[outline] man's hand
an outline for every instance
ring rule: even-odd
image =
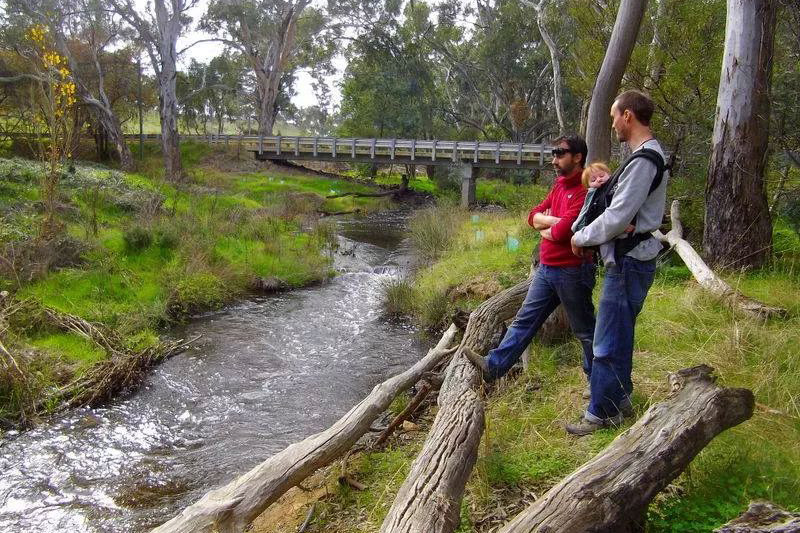
[[[548,228],[541,231],[540,232],[541,237],[548,240],[553,241],[552,235],[551,232],[551,228],[548,227]]]
[[[542,213],[536,213],[533,218],[532,221],[534,229],[540,230],[544,230],[551,227],[559,222],[562,218],[549,215],[550,210],[549,209]]]
[[[582,258],[584,258],[586,254],[588,251],[585,249],[577,245],[575,242],[574,236],[573,236],[570,242],[572,251],[575,256]]]

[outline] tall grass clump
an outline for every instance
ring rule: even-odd
[[[440,206],[432,208],[420,210],[413,216],[410,222],[410,232],[413,245],[424,259],[435,259],[448,249],[459,232],[462,222],[465,218],[466,214],[463,210],[453,206]]]
[[[408,280],[400,278],[393,278],[384,282],[382,288],[382,308],[385,315],[393,317],[407,316],[412,314],[414,310],[415,294],[414,287]]]

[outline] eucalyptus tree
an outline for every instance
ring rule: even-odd
[[[724,267],[753,267],[763,265],[771,253],[772,227],[768,210],[764,175],[768,151],[771,77],[777,0],[728,0],[725,45],[717,104],[717,109],[706,189],[706,203],[703,245],[708,260],[712,264]]]
[[[237,117],[240,109],[240,97],[243,93],[244,75],[244,66],[239,56],[228,51],[211,59],[207,65],[193,59],[185,72],[179,72],[177,87],[181,120],[188,129],[194,129],[198,134],[201,130],[204,134],[208,132],[207,124],[211,121],[215,122],[217,135],[223,133],[225,120]]]
[[[615,23],[603,62],[597,75],[588,111],[586,131],[586,140],[589,151],[587,161],[608,161],[610,157],[610,135],[611,123],[609,110],[618,91],[638,35],[640,26],[647,4],[647,0],[622,0],[619,6]]]
[[[420,2],[408,2],[401,13],[392,12],[390,3],[383,15],[372,21],[369,28],[352,41],[346,52],[348,62],[343,81],[339,132],[344,135],[380,137],[432,138],[436,133],[436,115],[439,102],[435,81],[435,73],[429,44],[425,38],[427,32],[432,31],[429,6]]]
[[[72,79],[76,86],[79,101],[86,106],[105,137],[110,139],[116,150],[123,168],[128,169],[133,167],[132,154],[124,139],[121,123],[107,90],[107,58],[116,53],[108,50],[124,44],[127,37],[120,17],[110,11],[98,0],[9,0],[7,4],[10,14],[17,15],[16,23],[23,23],[26,18],[31,24],[36,23],[47,27],[57,50],[67,61]]]
[[[537,140],[557,133],[561,128],[554,116],[550,87],[552,83],[551,55],[541,36],[535,7],[519,1],[478,1],[473,9],[472,5],[461,6],[456,2],[446,3],[438,8],[438,22],[455,29],[449,33],[439,32],[442,37],[432,40],[439,64],[443,72],[440,78],[445,101],[445,116],[457,126],[474,130],[484,138],[510,138],[516,141]],[[468,31],[458,30],[458,20],[474,19],[474,26]]]
[[[107,0],[115,12],[135,30],[137,43],[141,46],[149,59],[156,79],[159,92],[159,116],[161,127],[161,142],[166,178],[171,181],[178,181],[182,179],[182,170],[179,146],[178,119],[178,102],[176,85],[177,73],[177,63],[179,56],[184,50],[178,50],[177,46],[178,40],[191,20],[187,13],[199,0],[153,0],[153,4],[148,3],[146,9],[142,10],[136,7],[132,0]]]
[[[281,100],[281,92],[291,85],[296,68],[306,67],[311,69],[312,74],[319,76],[330,71],[330,60],[336,50],[333,41],[337,27],[332,25],[321,10],[309,7],[311,0],[211,0],[201,26],[218,36],[219,40],[242,54],[254,75],[256,89],[255,94],[259,133],[266,135],[271,134]]]

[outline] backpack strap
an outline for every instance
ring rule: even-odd
[[[648,148],[644,148],[635,152],[625,161],[625,167],[634,159],[638,157],[644,158],[652,162],[656,167],[656,173],[650,186],[648,193],[648,197],[658,188],[662,181],[664,172],[670,168],[665,164],[663,157],[657,151]],[[621,258],[641,243],[651,238],[653,236],[649,233],[635,233],[624,239],[615,239],[615,256],[619,264]],[[635,227],[636,221],[636,215],[631,222]]]

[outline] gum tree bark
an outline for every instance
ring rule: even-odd
[[[195,6],[197,0],[170,0],[168,5],[166,0],[153,0],[153,14],[148,17],[139,13],[130,0],[109,0],[115,11],[138,32],[139,41],[146,51],[155,74],[159,91],[159,115],[161,127],[161,139],[166,178],[171,181],[180,181],[182,177],[182,170],[179,146],[178,119],[178,101],[176,88],[178,51],[177,41],[183,29],[183,25],[188,10]]]
[[[553,91],[555,108],[557,119],[559,126],[559,134],[564,134],[566,130],[563,107],[563,98],[562,83],[560,65],[560,53],[557,45],[547,28],[546,24],[544,11],[546,7],[546,0],[540,0],[536,2],[525,1],[525,3],[534,7],[537,15],[537,25],[541,36],[549,50],[553,75]]]
[[[211,2],[203,23],[206,28],[214,32],[223,32],[230,37],[222,40],[226,44],[240,51],[247,60],[255,75],[256,85],[256,103],[260,135],[272,135],[281,80],[289,60],[296,51],[298,22],[303,12],[310,4],[312,0],[293,0],[289,1],[261,0],[254,2],[246,2],[242,0],[216,0]]]
[[[620,86],[621,81],[635,44],[646,5],[646,0],[622,0],[619,8],[609,44],[593,90],[589,107],[586,129],[586,139],[588,147],[588,162],[609,161],[611,152],[611,125],[609,112]]]
[[[390,404],[397,394],[407,389],[421,378],[424,373],[431,370],[453,351],[447,349],[458,331],[454,324],[441,337],[438,344],[428,354],[409,369],[375,386],[371,393],[328,429],[289,446],[223,487],[213,490],[169,521],[154,529],[152,533],[227,533],[242,532],[262,512],[288,490],[301,482],[318,469],[329,464],[348,451],[357,440],[369,430],[371,424]]]
[[[746,389],[723,388],[716,384],[710,367],[702,365],[670,374],[669,382],[672,393],[666,400],[653,406],[631,427],[591,460],[560,482],[501,529],[499,533],[546,532],[566,532],[575,533],[609,531],[621,533],[641,531],[648,506],[653,497],[679,475],[699,452],[719,433],[752,417],[755,401],[752,392]]]
[[[705,224],[703,242],[705,255],[712,267],[745,268],[761,266],[771,256],[772,229],[767,202],[764,174],[768,149],[768,131],[770,112],[770,93],[774,35],[777,5],[777,0],[728,0],[725,45],[706,190]]]
[[[477,390],[482,380],[475,368],[462,353],[464,345],[482,354],[490,348],[495,333],[504,321],[514,316],[525,298],[531,278],[501,292],[487,300],[471,314],[459,349],[447,368],[438,399],[439,410],[425,442],[381,527],[381,533],[444,533],[454,531],[459,522],[460,506],[464,488],[477,458],[478,445],[484,428],[484,406]]]

